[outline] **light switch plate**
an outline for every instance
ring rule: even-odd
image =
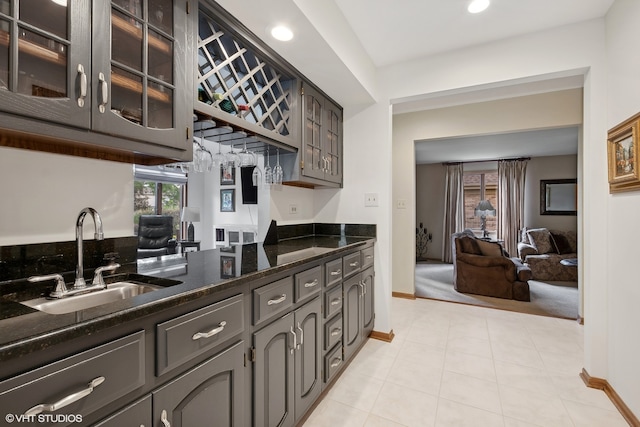
[[[406,199],[397,199],[397,209],[406,209],[407,207],[407,203]]]
[[[289,214],[293,215],[297,215],[298,213],[298,205],[296,204],[290,204],[289,207]]]
[[[378,205],[378,193],[365,193],[365,204],[364,202],[365,207],[377,207]]]

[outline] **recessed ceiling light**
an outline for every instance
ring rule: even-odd
[[[292,30],[285,26],[281,25],[274,27],[271,31],[271,35],[276,39],[282,41],[288,41],[292,39],[293,38],[293,34]]]
[[[479,13],[487,9],[490,4],[490,0],[473,0],[469,5],[467,10],[471,13]]]

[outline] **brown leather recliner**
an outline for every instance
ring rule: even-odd
[[[475,294],[522,301],[530,301],[530,296],[528,280],[531,279],[531,270],[517,258],[510,258],[506,256],[500,244],[481,240],[476,238],[471,230],[453,234],[451,238],[451,246],[453,250],[454,280],[454,287],[458,292]]]

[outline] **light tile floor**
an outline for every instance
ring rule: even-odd
[[[522,427],[539,426],[543,427],[582,426],[611,427],[628,425],[604,392],[586,387],[579,376],[583,366],[583,327],[574,321],[423,299],[411,300],[392,298],[392,315],[395,338],[391,344],[370,339],[305,423],[304,427],[403,427],[425,426]]]

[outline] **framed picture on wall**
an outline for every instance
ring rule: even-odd
[[[220,212],[235,212],[235,189],[220,189]]]
[[[607,140],[608,168],[609,184],[611,193],[616,192],[635,190],[640,189],[640,173],[638,161],[638,136],[640,132],[640,113],[639,113],[613,128],[608,131]]]
[[[235,261],[236,257],[222,256],[220,258],[220,277],[223,279],[230,278],[234,278],[236,275]]]
[[[233,166],[222,164],[220,168],[220,185],[235,185],[235,172],[236,168]]]

